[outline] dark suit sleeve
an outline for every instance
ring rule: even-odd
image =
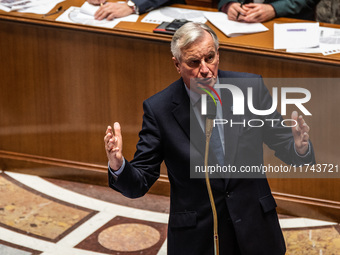
[[[276,17],[288,17],[301,14],[303,16],[299,17],[305,19],[308,18],[304,16],[303,10],[310,10],[310,12],[313,12],[315,7],[320,0],[277,0],[275,1],[268,1],[268,3],[272,5],[276,13]]]
[[[233,2],[240,2],[241,4],[241,0],[223,0],[219,1],[218,5],[218,9],[221,11],[222,6],[224,6],[226,4]]]
[[[170,5],[176,3],[185,4],[185,1],[183,0],[133,0],[137,7],[138,5],[139,12],[140,14],[151,11],[151,10],[155,9],[164,5]]]
[[[267,4],[271,4],[274,8],[276,15],[274,16],[279,17],[287,17],[303,19],[312,20],[314,19],[314,14],[316,6],[320,0],[267,0],[263,3]],[[231,2],[244,2],[240,0],[220,0],[218,4],[218,8],[221,12],[221,8],[225,5]]]
[[[265,123],[263,135],[264,143],[270,148],[275,151],[275,155],[280,159],[287,164],[297,165],[310,164],[315,164],[315,160],[313,147],[310,141],[310,149],[308,154],[302,157],[297,154],[294,145],[294,139],[292,134],[292,130],[289,122],[282,122],[283,118],[279,112],[275,110],[272,114],[264,116],[264,123]],[[262,79],[259,79],[258,94],[259,96],[257,104],[261,106],[258,108],[263,110],[270,109],[272,105],[272,98],[268,90],[264,84]],[[291,119],[290,114],[286,116],[285,115],[285,119]]]
[[[160,135],[156,120],[150,107],[146,101],[143,105],[144,109],[143,124],[142,129],[139,134],[140,139],[137,145],[137,150],[132,161],[131,162],[125,161],[126,165],[122,173],[116,178],[109,173],[109,186],[114,189],[120,192],[125,196],[132,198],[142,197],[150,188],[158,178],[160,174],[160,166],[163,160],[161,145]]]

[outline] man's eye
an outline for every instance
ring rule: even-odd
[[[194,66],[198,66],[200,63],[200,61],[198,60],[192,60],[189,62],[189,66],[194,67]]]
[[[212,55],[210,57],[209,55],[207,59],[206,57],[206,62],[208,63],[212,63],[214,61],[215,57],[216,56]]]

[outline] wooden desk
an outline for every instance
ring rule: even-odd
[[[57,15],[44,18],[40,15],[0,12],[1,107],[0,112],[0,169],[107,185],[106,166],[107,162],[103,145],[103,138],[106,127],[114,121],[119,121],[123,127],[124,145],[124,155],[128,160],[133,157],[142,119],[142,101],[164,88],[179,77],[171,61],[170,44],[171,36],[154,34],[152,30],[156,25],[140,23],[143,16],[135,23],[122,22],[113,29],[107,29],[53,21]],[[227,38],[214,28],[220,39],[220,69],[258,73],[267,78],[299,78],[303,77],[324,78],[340,77],[340,54],[328,56],[317,54],[293,54],[273,49],[273,21],[264,23],[271,31],[232,38]],[[271,179],[271,185],[278,202],[280,211],[285,213],[327,219],[339,219],[340,206],[339,179]],[[319,163],[338,162],[339,154],[337,128],[339,122],[336,118],[338,112],[334,105],[338,98],[340,87],[335,86],[328,90],[321,85],[309,87],[314,98],[323,94],[323,100],[331,99],[324,103],[324,108],[317,107],[318,102],[313,103],[314,118],[309,118],[308,122],[312,128],[311,135]],[[152,191],[161,194],[168,194],[169,187],[165,169],[162,167],[162,175]],[[55,9],[62,5],[64,10],[71,6],[80,6],[84,1],[74,0],[60,3]],[[275,162],[271,153],[266,151],[265,162]],[[295,21],[282,18],[274,22],[290,22]],[[326,124],[320,125],[320,115],[324,118]]]

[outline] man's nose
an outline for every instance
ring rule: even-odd
[[[204,61],[201,62],[200,71],[201,74],[204,78],[207,74],[208,76],[209,70],[207,63]]]

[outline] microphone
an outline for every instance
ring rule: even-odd
[[[214,120],[216,117],[217,108],[214,101],[213,101],[211,97],[208,97],[206,103],[207,107],[206,120],[206,127],[205,129],[206,139],[209,139],[208,143],[209,141],[210,143],[210,138],[212,134]]]
[[[210,140],[214,126],[213,127],[214,120],[216,117],[217,108],[214,101],[213,101],[211,97],[208,97],[206,103],[207,107],[206,120],[205,133],[206,137],[205,158],[204,162],[205,166],[205,178],[211,206],[213,214],[213,219],[214,227],[213,225],[214,233],[214,247],[215,255],[219,255],[218,230],[218,228],[217,215],[216,208],[213,196],[209,178],[209,174],[207,170],[208,168],[208,164],[209,150]]]

